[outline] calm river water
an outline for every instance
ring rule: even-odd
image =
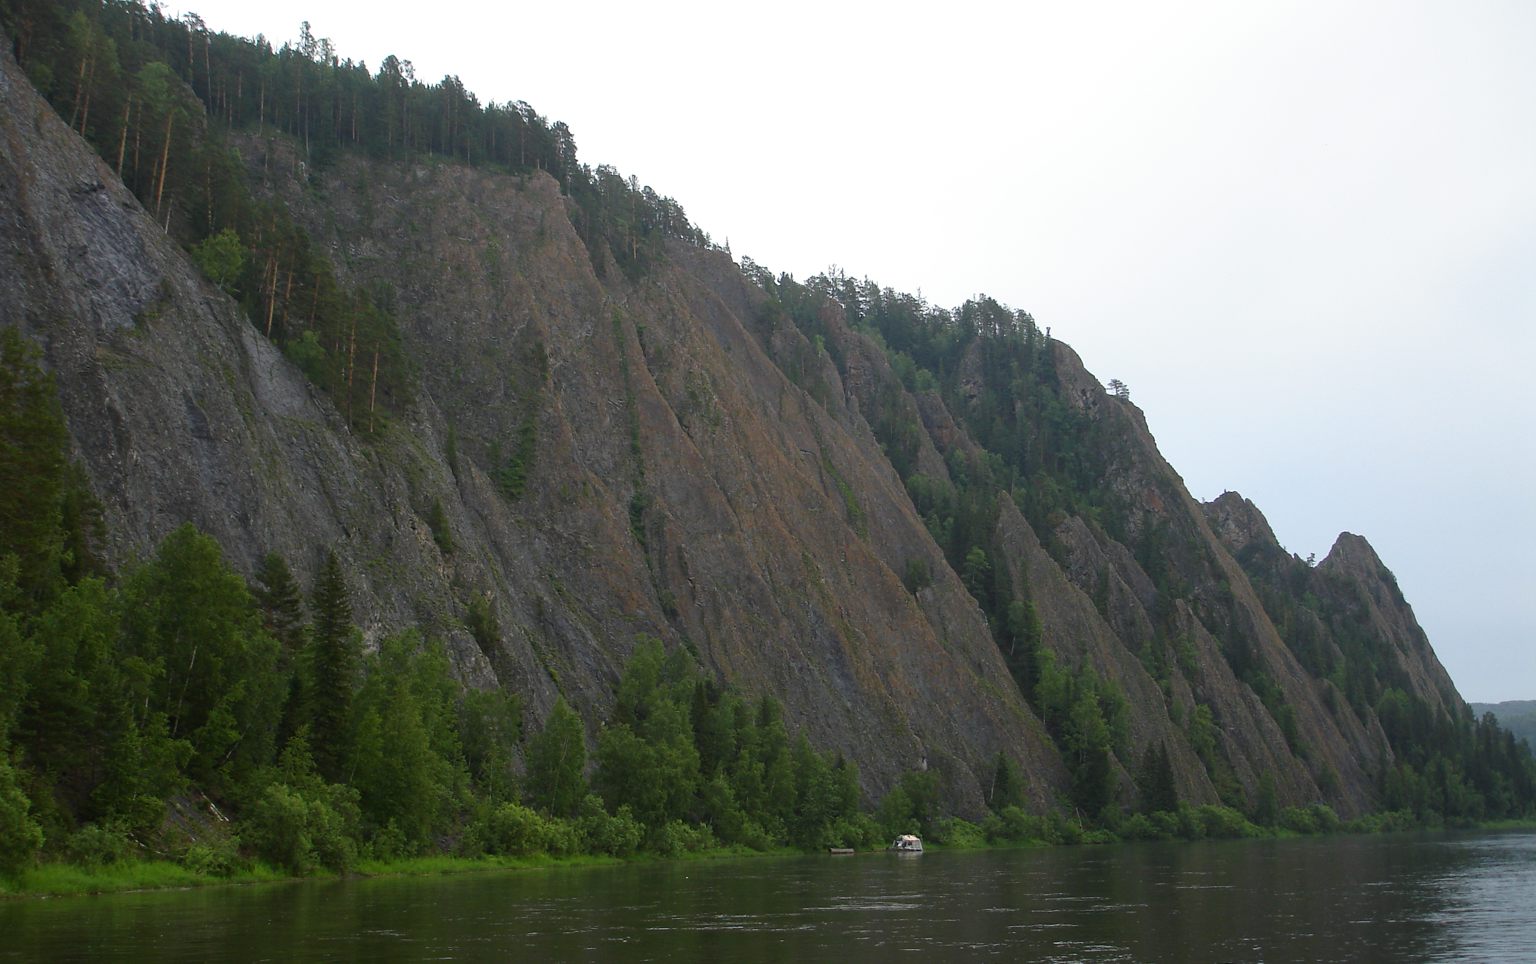
[[[937,960],[1318,961],[1536,960],[1536,833],[1486,834],[1160,844],[969,853],[729,860],[477,874],[452,877],[335,881],[0,903],[0,959],[210,961],[374,960],[837,961]]]

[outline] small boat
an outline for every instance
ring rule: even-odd
[[[910,853],[919,854],[923,853],[923,846],[920,838],[911,834],[905,834],[897,837],[888,849],[900,853]]]
[[[853,855],[855,852],[854,848],[844,847],[829,847],[828,850],[829,854],[834,856]]]

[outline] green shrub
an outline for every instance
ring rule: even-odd
[[[706,850],[717,844],[708,826],[702,825],[693,826],[678,820],[674,820],[661,825],[652,832],[646,842],[647,849],[663,856],[675,856],[682,853]]]
[[[443,555],[449,555],[453,553],[454,549],[451,527],[446,512],[440,499],[434,499],[427,513],[427,522],[435,543]]]
[[[1412,810],[1404,809],[1366,815],[1350,823],[1347,828],[1349,833],[1384,833],[1405,831],[1417,828],[1419,823]]]
[[[1084,829],[1076,819],[1063,816],[1061,812],[1053,810],[1049,813],[1044,822],[1042,839],[1046,842],[1054,844],[1075,845],[1084,843]]]
[[[834,820],[828,827],[826,833],[828,846],[850,847],[859,850],[870,849],[882,842],[878,826],[872,817],[864,813],[856,813]]]
[[[1212,838],[1224,838],[1228,839],[1260,836],[1260,831],[1239,812],[1229,807],[1207,804],[1198,808],[1197,813],[1204,836]]]
[[[1334,833],[1339,827],[1339,819],[1333,810],[1325,804],[1315,803],[1304,807],[1291,807],[1284,810],[1281,815],[1281,826],[1296,833],[1313,835]]]
[[[356,846],[349,829],[347,818],[332,805],[334,801],[307,797],[299,790],[284,784],[275,783],[268,786],[251,810],[245,821],[242,836],[259,857],[294,874],[306,874],[320,867],[342,873],[356,862]]]
[[[127,859],[138,847],[121,827],[114,825],[87,824],[71,835],[65,846],[66,857],[72,863],[86,867],[102,867]]]
[[[243,866],[238,851],[238,838],[218,838],[191,845],[181,857],[181,865],[199,875],[217,877],[229,877]]]
[[[588,794],[582,801],[576,825],[585,850],[591,853],[618,856],[627,856],[638,850],[644,835],[643,826],[634,818],[629,806],[621,806],[615,814],[609,814],[605,811],[599,798],[593,794]]]
[[[1181,803],[1176,815],[1177,825],[1177,836],[1183,839],[1192,841],[1205,838],[1205,826],[1197,810],[1187,804]]]
[[[31,817],[29,799],[16,783],[15,774],[4,755],[0,752],[0,877],[15,878],[31,865],[44,841],[44,834],[39,824]]]
[[[206,277],[222,290],[228,291],[232,283],[239,277],[245,262],[245,252],[237,233],[230,227],[206,238],[192,246],[190,253],[195,264]]]
[[[501,856],[524,856],[548,852],[550,834],[547,819],[532,809],[516,803],[505,803],[498,806],[486,808],[472,824],[468,832],[479,840],[481,852]]]
[[[936,821],[932,838],[935,843],[954,848],[980,848],[986,845],[986,837],[981,827],[958,817],[950,817]]]
[[[1159,829],[1147,814],[1141,813],[1136,813],[1127,818],[1121,825],[1118,832],[1121,837],[1126,840],[1146,840],[1167,839],[1160,834]]]
[[[546,818],[545,833],[545,852],[553,856],[570,856],[583,851],[584,838],[580,829],[574,821],[554,817]]]
[[[1005,841],[1019,843],[1032,840],[1041,840],[1046,839],[1045,819],[1028,813],[1016,805],[1009,805],[990,817],[982,824],[989,840],[995,842]]]
[[[368,844],[368,856],[374,860],[391,861],[412,855],[415,849],[404,832],[392,818],[373,837]]]

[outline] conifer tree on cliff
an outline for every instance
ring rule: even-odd
[[[328,779],[337,780],[341,777],[358,660],[358,647],[349,598],[339,561],[333,551],[328,551],[317,578],[312,600],[313,624],[311,647],[312,684],[309,717],[314,755],[318,767]]]
[[[14,328],[0,329],[0,557],[14,555],[18,567],[15,576],[18,587],[35,599],[43,599],[57,588],[62,530],[61,503],[66,466],[67,433],[59,409],[52,377],[39,366],[40,352]]]
[[[256,571],[256,582],[253,593],[261,610],[265,629],[282,644],[285,656],[303,650],[305,633],[304,606],[300,588],[285,560],[279,553],[271,552],[263,558]]]

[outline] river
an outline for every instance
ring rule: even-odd
[[[1180,961],[1536,960],[1536,833],[1510,832],[1158,844],[976,852],[707,860],[428,877],[305,882],[0,903],[0,960],[296,961],[300,960],[755,961],[1027,960]]]

